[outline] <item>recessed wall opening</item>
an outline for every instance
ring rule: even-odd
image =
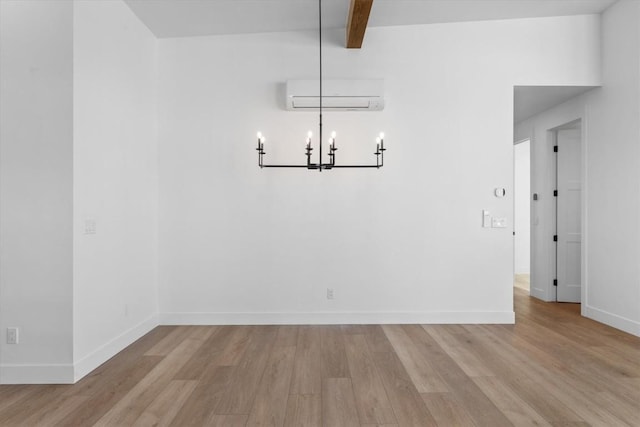
[[[530,296],[549,302],[582,303],[584,293],[583,286],[586,280],[584,255],[583,228],[585,205],[582,190],[586,169],[584,150],[585,142],[584,100],[591,87],[527,87],[514,87],[514,287],[524,289]]]

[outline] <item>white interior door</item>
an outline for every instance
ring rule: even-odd
[[[581,188],[581,134],[580,129],[565,129],[557,131],[558,156],[557,173],[558,194],[557,201],[557,302],[581,302]]]

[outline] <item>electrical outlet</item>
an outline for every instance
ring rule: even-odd
[[[97,233],[97,223],[95,218],[90,217],[86,217],[84,223],[84,234],[87,235],[93,235]]]
[[[9,327],[11,328],[7,328],[7,344],[18,344],[19,342],[19,329],[14,327]]]
[[[327,288],[327,292],[326,296],[328,300],[333,300],[334,298],[334,290],[331,288]]]

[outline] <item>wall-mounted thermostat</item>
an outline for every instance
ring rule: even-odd
[[[495,188],[494,193],[496,197],[501,198],[505,196],[506,194],[506,189],[501,187],[499,188]]]

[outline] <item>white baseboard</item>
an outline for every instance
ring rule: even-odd
[[[73,379],[75,383],[138,339],[152,330],[158,325],[158,316],[155,314],[142,322],[126,331],[120,335],[83,358],[74,365],[74,372]]]
[[[273,325],[296,324],[433,324],[514,324],[515,316],[513,311],[508,312],[325,312],[305,313],[283,312],[243,313],[217,313],[203,312],[199,313],[187,312],[168,312],[160,314],[160,325]]]
[[[0,367],[0,384],[70,384],[74,383],[74,368],[72,364],[5,364]]]
[[[546,302],[551,302],[555,300],[551,298],[550,298],[545,289],[531,287],[530,290],[530,296],[531,296]]]
[[[589,306],[583,308],[583,314],[584,316],[605,324],[633,335],[640,337],[640,322],[625,318],[612,313]]]
[[[158,316],[155,314],[139,324],[131,328],[74,364],[6,364],[0,366],[0,384],[73,384],[95,369],[138,339],[158,326]]]

